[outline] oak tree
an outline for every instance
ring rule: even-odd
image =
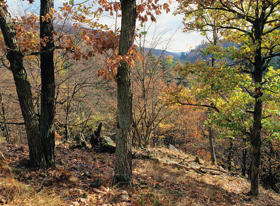
[[[223,0],[203,1],[189,0],[181,1],[179,9],[186,16],[186,28],[201,30],[205,30],[208,26],[223,29],[221,33],[222,38],[228,42],[233,42],[236,44],[226,50],[222,49],[214,54],[223,55],[232,61],[227,66],[221,67],[217,75],[225,75],[224,71],[232,74],[224,78],[221,84],[232,82],[229,84],[225,85],[225,91],[221,94],[226,94],[228,88],[234,88],[235,92],[231,93],[231,99],[236,99],[236,95],[240,95],[240,100],[234,101],[240,105],[241,97],[248,104],[253,104],[252,108],[245,107],[245,103],[242,107],[232,107],[236,116],[240,115],[251,116],[246,132],[251,138],[253,160],[252,161],[251,188],[250,193],[253,195],[259,195],[259,171],[261,152],[261,132],[264,125],[264,121],[274,112],[266,108],[267,103],[273,104],[277,103],[276,99],[278,98],[279,88],[279,71],[269,68],[271,60],[275,57],[280,55],[279,37],[280,19],[279,12],[280,2],[272,0],[235,1]],[[235,61],[245,61],[250,65],[249,68]],[[215,25],[211,21],[207,21],[207,17],[215,20]],[[212,105],[207,106],[216,110],[219,109]],[[233,120],[229,123],[234,125]]]
[[[3,0],[1,1],[0,14],[0,23],[1,29],[7,50],[7,58],[10,64],[9,69],[12,71],[21,108],[22,113],[25,123],[28,142],[30,163],[33,166],[46,166],[46,160],[44,155],[43,148],[40,137],[39,128],[39,122],[36,115],[33,104],[32,100],[32,96],[30,84],[27,78],[27,74],[25,68],[23,64],[23,54],[20,47],[18,43],[18,39],[15,28],[14,23],[7,9],[7,7]]]
[[[117,131],[116,152],[115,175],[116,182],[123,183],[130,185],[132,184],[132,153],[131,149],[132,139],[132,135],[131,131],[132,127],[132,94],[130,70],[130,66],[128,62],[122,61],[120,66],[118,68],[117,77],[117,99],[118,103],[117,122]],[[121,0],[121,7],[122,15],[120,36],[119,45],[119,55],[123,55],[127,54],[129,50],[133,43],[134,39],[135,27],[137,15],[136,6],[136,0],[128,1],[130,0]]]
[[[55,87],[54,64],[54,44],[53,31],[54,33],[53,21],[50,14],[53,13],[54,4],[54,0],[41,0],[40,5],[40,17],[50,17],[48,18],[40,18],[40,28],[41,50],[41,66],[40,64],[41,72],[41,112],[39,121],[40,127],[41,139],[43,147],[45,157],[47,165],[54,165],[54,158],[55,136],[54,127],[55,105]]]
[[[41,114],[38,119],[35,112],[32,97],[31,87],[27,77],[26,70],[23,63],[24,56],[28,56],[32,54],[32,47],[37,44],[34,41],[26,42],[28,38],[34,37],[34,33],[26,31],[29,23],[35,30],[37,28],[37,16],[31,14],[29,18],[22,18],[23,24],[16,24],[16,20],[12,20],[11,15],[9,14],[7,6],[4,1],[1,1],[0,15],[1,25],[1,30],[4,38],[9,65],[8,69],[12,70],[22,112],[25,122],[27,136],[29,148],[30,165],[38,167],[45,167],[54,165],[54,148],[55,144],[54,139],[54,132],[53,127],[55,110],[54,103],[55,86],[54,81],[54,74],[53,51],[54,47],[53,36],[53,26],[51,14],[53,7],[53,0],[42,0],[40,6],[40,12],[41,18],[40,23],[41,51],[36,53],[41,55],[41,84],[42,88],[41,97]],[[22,30],[26,32],[21,39],[19,34]],[[34,1],[28,1],[31,3]],[[27,23],[26,27],[24,23]]]

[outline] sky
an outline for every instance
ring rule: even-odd
[[[173,13],[178,5],[178,3],[174,0],[170,6],[171,11],[167,14],[163,11],[161,15],[157,16],[157,23],[153,23],[149,22],[145,24],[145,31],[147,30],[145,47],[160,49],[165,49],[169,51],[176,52],[185,52],[189,51],[202,42],[203,38],[200,34],[196,32],[188,33],[184,33],[182,30],[183,26],[182,21],[183,16],[181,15],[174,16]],[[39,6],[40,0],[37,0],[30,6],[27,0],[23,1],[19,0],[7,0],[9,7],[9,11],[13,14],[11,15],[23,14],[25,10],[39,14]],[[109,26],[114,24],[114,20],[111,18],[105,17],[101,19],[101,23],[105,23],[109,25]],[[63,5],[61,4],[67,0],[54,0],[54,5],[56,10]],[[168,2],[168,0],[160,0],[160,3]],[[74,2],[83,2],[83,0],[77,0]],[[139,44],[139,39],[134,43]],[[138,24],[140,29],[139,22]],[[118,21],[120,22],[120,18]]]

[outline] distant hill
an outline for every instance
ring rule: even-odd
[[[157,57],[159,57],[163,55],[164,57],[171,56],[169,55],[173,56],[174,59],[179,58],[181,53],[182,52],[172,52],[164,50],[158,49],[149,48],[145,48],[145,52],[149,52],[151,50],[153,51],[153,55]]]
[[[160,49],[146,48],[145,47],[145,52],[149,52],[151,50],[153,51],[153,55],[157,57],[159,57],[163,55],[165,57],[172,55],[174,59],[180,58],[181,60],[180,56],[181,54],[186,52],[173,52],[172,52]],[[64,27],[64,31],[66,31],[71,34],[75,33],[74,32],[74,27],[71,25],[63,25]],[[56,31],[60,31],[62,25],[58,24],[55,24],[54,26]],[[89,31],[94,31],[94,29],[83,27],[80,28],[83,29],[87,29]],[[97,36],[100,34],[95,35]]]
[[[203,43],[199,45],[194,49],[189,52],[185,53],[185,55],[182,55],[182,52],[179,58],[181,61],[182,62],[188,61],[192,63],[196,63],[195,62],[198,58],[202,58],[205,59],[211,57],[211,55],[207,56],[202,56],[202,51],[207,48],[207,43]],[[233,43],[229,42],[224,42],[226,43],[222,43],[222,47],[225,48],[235,45],[235,46],[239,46]]]
[[[151,50],[153,51],[153,55],[157,57],[159,57],[163,55],[163,57],[166,57],[171,55],[175,59],[179,58],[180,60],[186,57],[187,52],[173,52],[165,50],[160,49],[146,48],[145,47],[145,52],[149,52]],[[69,32],[67,33],[73,34],[74,32],[74,27],[71,25],[63,25],[64,27],[64,31]],[[60,31],[61,27],[61,25],[57,24],[55,24],[55,30]],[[83,29],[87,29],[89,31],[94,31],[94,29],[83,27],[80,28]],[[98,33],[97,36],[99,35]]]

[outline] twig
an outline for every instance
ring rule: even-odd
[[[5,160],[5,157],[1,151],[0,152],[0,153],[4,160]]]
[[[45,181],[46,181],[48,177],[45,177],[41,183],[40,184],[38,188],[37,190],[36,188],[36,191],[37,193],[41,191],[43,189],[43,185]]]

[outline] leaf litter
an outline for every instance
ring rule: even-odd
[[[102,154],[96,153],[90,149],[71,149],[69,144],[61,144],[57,146],[55,152],[56,160],[56,167],[41,169],[31,168],[27,166],[28,154],[28,147],[23,145],[17,145],[1,143],[0,149],[4,157],[0,161],[0,204],[17,205],[108,205],[192,205],[196,206],[203,205],[242,205],[251,206],[255,205],[264,206],[275,206],[280,205],[280,195],[268,190],[261,188],[259,197],[252,197],[247,194],[250,189],[250,182],[236,174],[231,174],[208,162],[202,160],[198,164],[195,157],[190,155],[162,148],[135,151],[133,152],[149,154],[154,159],[133,159],[133,188],[119,187],[112,184],[114,172],[114,154]]]

